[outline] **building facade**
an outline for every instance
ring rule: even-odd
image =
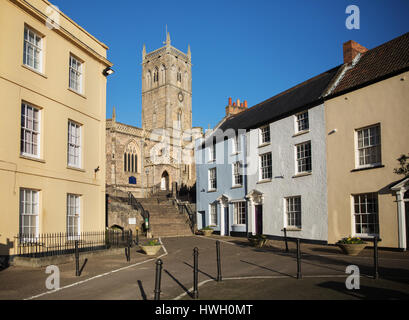
[[[138,197],[146,196],[158,190],[173,190],[183,187],[192,187],[196,180],[194,161],[194,139],[201,135],[201,128],[192,128],[192,86],[191,57],[190,46],[186,54],[173,47],[168,32],[166,45],[148,54],[144,45],[142,55],[142,128],[124,124],[116,121],[115,110],[111,119],[107,119],[107,165],[106,169],[107,187],[111,190],[131,191]]]
[[[105,159],[106,72],[113,64],[106,59],[108,47],[98,40],[45,0],[8,0],[0,2],[0,38],[2,45],[0,56],[0,93],[2,97],[3,114],[0,120],[1,139],[0,146],[0,201],[4,204],[0,219],[0,255],[13,254],[12,248],[18,234],[24,234],[28,239],[36,238],[39,234],[62,232],[74,236],[84,231],[94,231],[105,230]],[[53,19],[49,20],[51,11]]]

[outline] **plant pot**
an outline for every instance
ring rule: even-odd
[[[353,244],[346,244],[338,243],[337,245],[341,248],[344,253],[348,255],[355,256],[359,255],[360,252],[366,247],[367,243]]]
[[[205,236],[210,236],[213,232],[213,230],[201,230],[202,234]]]
[[[149,246],[150,245],[142,246],[141,244],[140,248],[146,253],[144,254],[151,255],[156,255],[161,248],[162,247],[161,245],[157,245]]]

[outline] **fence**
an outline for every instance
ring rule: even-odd
[[[69,254],[73,254],[75,250],[75,242],[78,241],[79,252],[86,252],[114,248],[120,248],[128,246],[128,242],[138,244],[138,234],[133,235],[131,230],[124,231],[110,230],[105,231],[89,232],[83,232],[75,236],[65,233],[51,233],[34,235],[20,234],[15,237],[15,255],[26,257],[42,257]]]

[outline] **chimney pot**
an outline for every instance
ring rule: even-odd
[[[232,99],[230,96],[228,99],[228,105],[231,106],[232,104]]]
[[[244,100],[244,107],[247,108],[247,100]]]
[[[359,53],[364,53],[369,50],[358,43],[352,40],[348,41],[343,44],[343,52],[344,64],[350,64]]]

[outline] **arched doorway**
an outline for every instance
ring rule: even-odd
[[[161,180],[161,190],[169,190],[169,175],[166,170],[162,173]]]

